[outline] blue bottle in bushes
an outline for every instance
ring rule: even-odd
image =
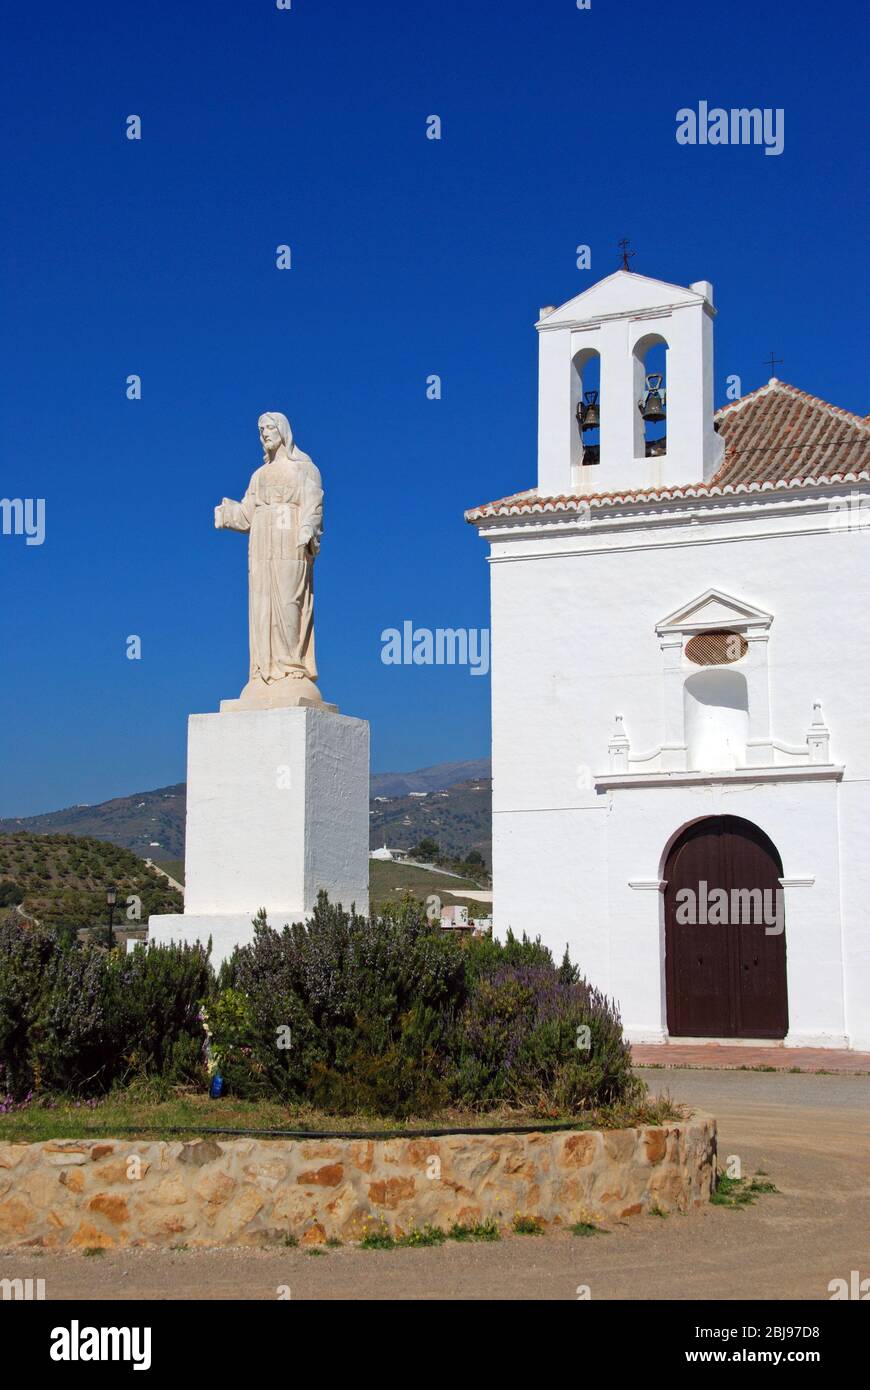
[[[210,1098],[214,1099],[221,1098],[224,1092],[224,1082],[221,1074],[215,1073],[211,1081],[209,1091]]]

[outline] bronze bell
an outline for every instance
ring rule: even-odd
[[[646,391],[643,401],[637,403],[644,421],[651,423],[658,423],[666,418],[665,404],[666,392],[661,389],[663,378],[662,374],[656,373],[647,374],[645,379]]]
[[[583,397],[586,403],[582,413],[582,422],[581,429],[584,431],[598,428],[600,424],[600,415],[598,403],[599,392],[595,391],[587,391]]]

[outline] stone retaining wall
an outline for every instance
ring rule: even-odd
[[[394,1236],[430,1224],[445,1228],[489,1220],[510,1226],[517,1214],[537,1218],[546,1226],[624,1218],[655,1207],[685,1211],[709,1200],[714,1172],[716,1141],[715,1119],[698,1111],[685,1121],[640,1129],[378,1140],[317,1140],[201,1139],[193,1142],[57,1141],[35,1144],[0,1144],[0,1245],[85,1248],[143,1245],[269,1244],[293,1234],[304,1244],[360,1240],[368,1229],[386,1226]]]

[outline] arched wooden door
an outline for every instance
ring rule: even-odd
[[[781,887],[782,863],[774,844],[757,826],[737,816],[716,816],[693,824],[678,837],[669,853],[665,870],[665,953],[668,1031],[671,1036],[709,1037],[784,1038],[788,1027],[785,927]]]

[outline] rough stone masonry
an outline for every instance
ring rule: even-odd
[[[536,1218],[546,1227],[626,1218],[651,1208],[685,1211],[709,1200],[715,1172],[716,1128],[713,1117],[697,1111],[687,1119],[658,1126],[615,1130],[357,1140],[339,1138],[324,1140],[201,1139],[190,1142],[138,1142],[107,1139],[0,1145],[0,1245],[82,1249],[142,1245],[267,1245],[294,1236],[304,1245],[361,1240],[369,1230],[385,1227],[395,1236],[429,1224],[445,1228],[491,1220],[508,1226],[517,1215]]]

